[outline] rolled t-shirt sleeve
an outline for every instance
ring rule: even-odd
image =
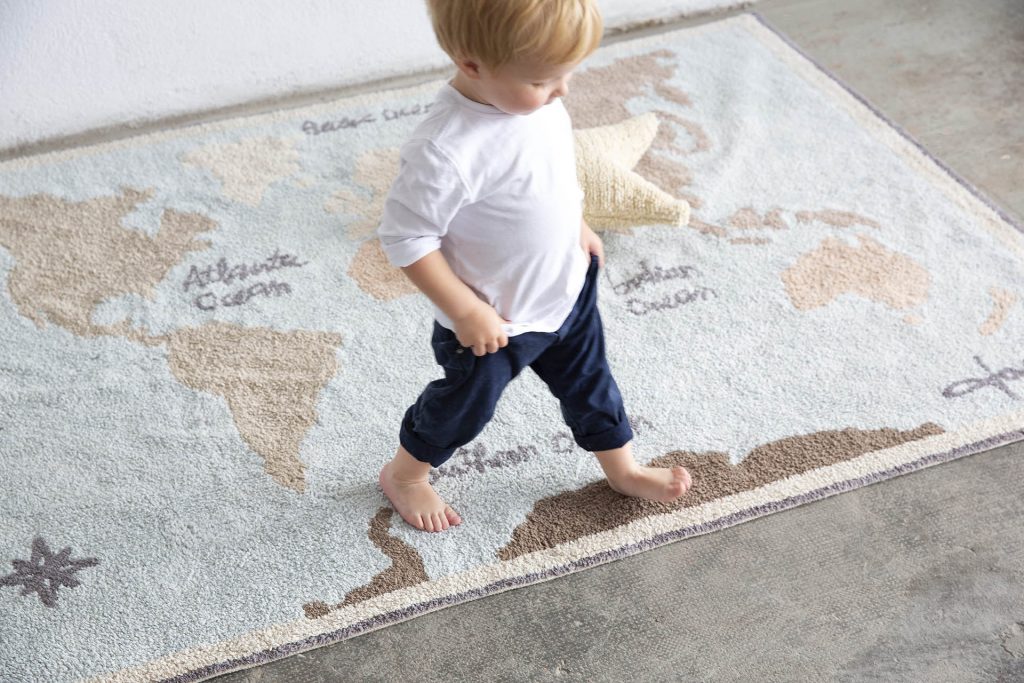
[[[432,142],[426,139],[411,139],[401,147],[398,173],[385,200],[382,216],[377,231],[384,253],[391,264],[398,267],[408,266],[441,246],[441,239],[446,233],[450,222],[460,208],[470,201],[466,184],[451,160]]]

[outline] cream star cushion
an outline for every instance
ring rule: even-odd
[[[575,131],[577,172],[579,183],[585,194],[584,205],[584,219],[593,228],[621,228],[649,224],[687,225],[691,206],[684,200],[674,198],[632,170],[653,142],[657,132],[659,122],[656,113],[649,112],[615,124]]]

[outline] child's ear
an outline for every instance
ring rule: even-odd
[[[468,77],[472,79],[480,79],[480,68],[477,62],[468,58],[461,58],[456,60],[456,64],[460,71],[464,73]]]

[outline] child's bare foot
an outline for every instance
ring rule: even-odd
[[[664,503],[675,500],[687,492],[692,482],[689,472],[681,464],[671,468],[665,467],[649,467],[645,465],[637,465],[635,469],[608,477],[608,484],[612,489],[625,496],[631,496]]]
[[[428,482],[429,464],[417,460],[400,445],[396,456],[381,469],[379,476],[379,483],[386,496],[404,520],[416,528],[428,531],[441,531],[462,523],[459,515],[441,499]]]
[[[682,466],[677,465],[670,468],[645,466],[636,462],[632,455],[631,441],[621,447],[608,450],[593,452],[599,461],[606,476],[610,487],[621,494],[662,502],[668,502],[680,496],[690,488],[692,480],[688,471]]]
[[[638,497],[663,502],[668,502],[679,497],[690,488],[692,481],[688,471],[682,466],[674,466],[670,468],[638,465],[631,469],[608,477],[609,486],[614,490],[624,495]]]

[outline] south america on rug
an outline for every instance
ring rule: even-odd
[[[377,473],[396,451],[400,418],[425,385],[442,374],[431,351],[432,303],[384,259],[375,230],[402,143],[427,111],[443,80],[264,114],[200,124],[8,161],[0,171],[0,680],[197,681],[316,648],[459,603],[564,575],[1024,438],[1024,233],[1012,218],[752,12],[601,48],[577,71],[565,103],[572,116],[585,215],[604,240],[606,261],[597,281],[608,356],[635,432],[634,452],[640,463],[689,467],[694,487],[672,504],[630,499],[609,489],[595,457],[577,447],[546,384],[526,371],[509,384],[484,432],[430,474],[432,484],[462,517],[462,524],[439,533],[419,532],[397,515],[377,485]]]

